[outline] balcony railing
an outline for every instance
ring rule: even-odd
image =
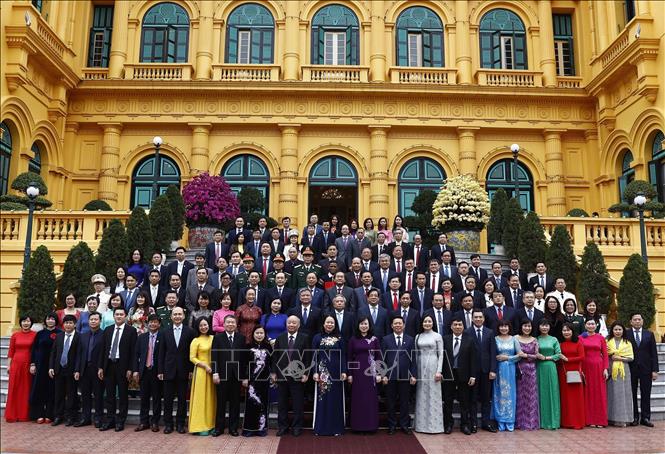
[[[513,70],[478,69],[476,73],[478,84],[482,86],[524,87],[542,87],[542,72],[535,71]]]
[[[83,80],[106,80],[108,77],[108,68],[82,68]]]
[[[175,81],[190,81],[192,73],[192,65],[184,63],[170,63],[166,64],[158,63],[141,63],[137,64],[125,64],[125,78],[133,80],[152,80]]]
[[[390,67],[390,79],[392,83],[413,84],[424,84],[447,85],[452,85],[456,83],[456,69],[438,68],[410,67]]]
[[[582,77],[568,76],[558,76],[557,79],[557,88],[582,88]]]
[[[277,65],[246,65],[224,64],[213,65],[213,80],[218,81],[246,81],[255,82],[278,81],[280,67]]]
[[[349,65],[343,66],[311,65],[309,66],[302,66],[304,82],[339,82],[343,83],[356,82],[368,82],[368,78],[369,68],[362,66],[351,66]]]

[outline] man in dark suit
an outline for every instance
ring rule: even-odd
[[[169,292],[175,292],[177,299],[177,306],[185,308],[185,301],[186,293],[185,289],[182,285],[182,279],[180,275],[174,272],[170,277],[169,282],[169,287],[163,292],[164,298],[164,302],[166,302],[166,294]]]
[[[400,229],[394,231],[394,241],[389,244],[387,252],[391,257],[395,258],[395,250],[399,247],[402,253],[401,255],[403,259],[412,258],[412,250],[410,245],[402,239],[403,235],[403,231]]]
[[[634,361],[629,363],[631,374],[634,419],[631,425],[635,426],[639,423],[648,427],[655,427],[650,420],[651,414],[651,405],[650,401],[651,395],[652,382],[657,380],[659,369],[658,360],[658,356],[655,337],[653,333],[643,328],[643,318],[641,314],[635,313],[631,318],[631,329],[628,330],[627,339],[631,342],[634,354]],[[641,405],[638,409],[637,396],[638,383],[640,389]]]
[[[495,333],[484,326],[484,315],[481,309],[475,308],[473,311],[473,325],[466,330],[469,335],[475,340],[476,344],[477,358],[476,356],[478,374],[475,386],[473,388],[473,396],[471,404],[471,431],[475,432],[478,426],[477,415],[477,404],[480,403],[481,407],[481,429],[494,433],[498,431],[490,419],[491,411],[491,402],[493,381],[496,377],[497,368],[496,351]]]
[[[273,256],[278,253],[282,254],[284,251],[285,244],[282,237],[281,237],[279,229],[275,227],[270,231],[270,235],[266,242],[271,246],[271,251]]]
[[[164,300],[163,289],[161,283],[161,276],[159,271],[153,269],[146,273],[147,277],[144,281],[141,291],[146,293],[149,297],[149,304],[154,308],[160,307],[164,305]]]
[[[371,247],[372,257],[372,261],[378,262],[379,258],[383,253],[387,254],[389,249],[388,248],[389,245],[386,240],[386,235],[382,232],[377,232],[377,244]]]
[[[227,233],[226,242],[229,246],[230,245],[237,243],[237,238],[239,234],[243,234],[245,238],[245,242],[249,243],[252,236],[251,230],[245,228],[245,223],[243,218],[239,216],[235,221],[235,227]]]
[[[502,290],[508,286],[508,281],[502,274],[502,264],[498,261],[494,261],[492,264],[492,272],[490,276],[489,274],[489,279],[493,282],[497,290]]]
[[[472,295],[468,294],[464,294],[459,297],[460,299],[461,308],[453,313],[453,318],[460,318],[463,322],[465,330],[471,327],[473,323],[473,309],[476,308],[474,302]],[[481,307],[477,309],[483,310]]]
[[[411,434],[410,423],[409,402],[411,386],[416,384],[416,364],[414,352],[414,338],[404,333],[404,321],[399,315],[392,319],[391,327],[394,334],[384,336],[381,341],[381,348],[384,361],[388,368],[388,375],[383,377],[383,383],[385,387],[388,416],[388,435],[394,434],[398,423],[402,431],[406,434]],[[396,404],[399,399],[399,422],[395,410]]]
[[[518,259],[514,257],[510,260],[509,265],[509,270],[503,272],[503,277],[508,280],[511,275],[517,275],[519,279],[519,288],[524,289],[528,288],[527,274],[524,270],[520,269],[520,264]]]
[[[323,258],[322,255],[323,252],[328,250],[329,246],[335,245],[336,235],[329,231],[330,225],[328,221],[324,221],[322,231],[316,234],[313,241],[313,246],[315,251],[319,251],[319,256],[316,258],[320,259]]]
[[[416,270],[424,272],[428,269],[428,265],[430,251],[426,246],[422,244],[422,236],[419,234],[415,234],[413,237],[414,246],[413,244],[413,253],[414,265]]]
[[[390,269],[390,256],[386,254],[382,254],[379,258],[379,269],[373,273],[373,286],[379,289],[383,293],[389,290],[388,284],[393,277],[400,277],[397,273],[391,270]]]
[[[468,277],[474,277],[469,272],[469,266],[468,262],[464,261],[460,261],[458,264],[456,273],[453,272],[453,276],[451,278],[453,285],[453,290],[457,293],[462,291],[467,290],[466,285],[466,281]]]
[[[205,291],[211,296],[216,289],[208,283],[208,272],[206,268],[200,268],[196,270],[196,281],[187,288],[185,296],[185,307],[191,314],[196,308],[198,296],[201,291]]]
[[[530,320],[534,328],[538,327],[540,322],[544,318],[544,313],[538,309],[534,307],[535,303],[535,294],[531,291],[525,291],[522,295],[523,306],[517,310],[513,322],[513,334],[519,333],[522,321],[526,320]]]
[[[174,274],[178,274],[184,282],[190,269],[194,268],[194,264],[186,260],[186,249],[181,246],[177,247],[175,253],[177,259],[168,264],[167,269],[167,280]]]
[[[445,277],[440,268],[440,265],[437,259],[433,258],[430,259],[428,271],[426,274],[426,283],[427,287],[431,289],[434,293],[441,292],[441,285],[442,281]]]
[[[536,286],[540,285],[540,286],[544,287],[546,294],[551,292],[555,290],[555,279],[551,275],[547,274],[547,268],[544,262],[540,262],[536,263],[536,275],[531,277],[528,281],[528,290],[534,290]]]
[[[460,291],[454,295],[454,302],[452,307],[451,305],[451,310],[454,312],[460,309],[459,307],[463,297],[467,295],[471,296],[473,300],[473,307],[482,308],[486,307],[484,295],[481,291],[477,290],[477,281],[476,277],[472,275],[468,275],[465,280],[465,284],[466,290]],[[466,325],[465,328],[469,328]]]
[[[488,277],[488,272],[481,267],[481,258],[479,254],[475,253],[470,255],[470,259],[471,263],[469,271],[470,274],[476,277],[477,283],[479,285],[483,284]]]
[[[323,305],[324,292],[325,293],[323,289],[317,286],[318,278],[315,272],[310,272],[306,278],[306,286],[301,288],[306,288],[310,291],[311,299],[311,306],[321,309]],[[295,306],[300,305],[300,289],[296,289]]]
[[[216,419],[215,426],[212,436],[216,437],[224,433],[227,401],[229,405],[228,421],[229,434],[235,437],[239,435],[238,431],[240,412],[240,401],[241,383],[247,384],[248,375],[245,337],[237,331],[237,321],[235,316],[227,315],[224,319],[225,332],[216,334],[212,344],[212,353],[213,381],[216,385],[217,401]]]
[[[454,317],[451,326],[452,333],[444,336],[443,341],[446,358],[444,362],[443,372],[443,379],[448,381],[444,387],[445,396],[444,417],[444,434],[450,434],[454,423],[452,414],[453,402],[456,395],[460,404],[461,424],[461,430],[466,436],[471,434],[470,402],[472,389],[475,384],[478,371],[476,343],[470,335],[464,332],[464,326],[462,320]]]
[[[314,307],[311,303],[312,298],[311,291],[307,288],[303,288],[298,291],[299,299],[299,304],[292,308],[286,313],[290,316],[295,316],[299,318],[300,322],[299,327],[299,331],[307,336],[311,337],[320,331],[321,315],[322,311],[319,307]]]
[[[391,314],[393,318],[397,316],[402,317],[404,324],[404,333],[414,338],[420,330],[421,317],[418,311],[410,307],[411,305],[411,295],[408,293],[403,293],[400,297],[400,307]]]
[[[488,307],[484,310],[485,326],[496,333],[496,330],[499,320],[506,320],[513,325],[516,318],[516,312],[514,308],[506,306],[504,297],[502,293],[495,290],[492,295],[493,305]]]
[[[82,407],[81,419],[74,424],[75,428],[92,424],[92,416],[93,400],[92,395],[94,395],[94,422],[96,428],[100,428],[102,423],[104,401],[103,397],[104,393],[104,383],[99,380],[97,366],[101,348],[103,347],[103,333],[100,328],[101,322],[101,314],[97,312],[90,312],[88,318],[89,331],[85,333],[81,334],[80,345],[76,359],[75,367],[74,378],[78,382],[81,395]]]
[[[268,274],[274,271],[272,255],[271,254],[272,251],[268,243],[263,242],[260,247],[260,254],[257,259],[255,267],[255,270],[260,273],[260,284],[263,288],[267,288],[267,282]]]
[[[158,371],[157,367],[159,351],[162,336],[160,332],[161,324],[161,320],[157,314],[150,314],[148,317],[148,331],[138,336],[136,351],[137,357],[137,369],[134,373],[134,380],[139,382],[141,391],[140,416],[140,423],[135,429],[136,433],[150,428],[154,432],[159,432],[159,421],[161,417],[162,400],[162,383],[158,378]],[[150,409],[152,406],[152,417],[150,417]]]
[[[418,311],[422,318],[425,312],[432,308],[432,300],[434,293],[431,289],[426,286],[426,276],[424,272],[416,272],[415,283],[416,284],[411,291],[412,307]]]
[[[65,422],[65,426],[73,426],[77,412],[75,406],[77,395],[76,383],[74,376],[76,359],[81,337],[75,330],[77,320],[74,315],[64,315],[62,322],[64,330],[57,335],[50,354],[48,376],[54,380],[54,419],[51,426],[56,426]]]
[[[346,285],[354,289],[362,286],[361,276],[363,269],[361,258],[352,258],[350,270],[345,274],[345,279]]]
[[[358,319],[367,317],[369,319],[372,326],[374,335],[379,339],[388,334],[390,329],[388,311],[379,305],[379,297],[380,293],[378,289],[372,288],[368,293],[367,299],[368,305],[358,311]]]
[[[355,326],[355,321],[354,312],[350,311],[347,306],[348,306],[346,299],[343,295],[336,295],[332,297],[331,307],[324,313],[323,320],[327,316],[331,316],[336,319],[337,326],[342,337],[347,342],[354,334]]]
[[[356,311],[359,312],[362,308],[366,308],[368,304],[367,299],[368,294],[371,289],[376,287],[372,287],[373,279],[371,272],[367,271],[361,271],[361,286],[353,290],[354,294],[354,298],[356,302]]]
[[[229,245],[225,243],[224,234],[221,230],[216,230],[213,235],[213,241],[207,244],[205,250],[205,267],[212,269],[216,269],[217,260],[221,257],[228,257]]]
[[[291,427],[293,436],[300,436],[302,431],[304,408],[304,400],[305,384],[308,379],[308,369],[303,370],[295,366],[296,362],[300,362],[308,367],[311,362],[311,341],[309,336],[300,330],[300,317],[292,315],[287,318],[287,331],[278,336],[275,342],[272,362],[271,379],[278,384],[278,429],[277,436],[284,436]],[[293,414],[293,423],[289,425],[288,416],[289,398],[292,402]]]
[[[390,269],[395,272],[401,276],[405,269],[405,264],[406,258],[404,255],[404,242],[400,245],[396,246],[390,251],[392,254],[391,256]]]
[[[434,293],[432,299],[432,308],[424,312],[423,318],[428,315],[433,318],[434,322],[433,330],[440,334],[442,336],[446,335],[450,333],[450,324],[453,317],[451,312],[444,307],[445,303],[442,293]]]
[[[173,402],[177,395],[178,403],[176,419],[176,426],[178,433],[185,433],[185,425],[187,414],[187,393],[188,381],[192,373],[193,366],[189,359],[190,345],[195,335],[193,330],[187,326],[183,325],[184,315],[184,309],[176,306],[171,313],[172,327],[163,331],[162,336],[162,342],[158,352],[158,379],[164,381],[164,420],[165,424],[164,433],[169,434],[173,432]]]
[[[286,273],[282,272],[275,273],[275,286],[265,290],[265,295],[264,306],[267,306],[262,310],[266,314],[270,314],[270,305],[273,300],[278,299],[282,302],[282,307],[281,312],[285,313],[294,306],[296,291],[286,286]]]
[[[501,291],[504,297],[507,306],[511,307],[515,309],[520,309],[523,305],[522,301],[524,292],[519,286],[519,276],[511,275],[508,279],[509,285],[507,288],[503,288]]]
[[[360,256],[362,270],[365,271],[365,270],[373,273],[379,269],[378,262],[374,261],[372,257],[372,252],[371,248],[364,248],[361,252],[361,258]]]
[[[353,257],[360,257],[360,251],[358,244],[350,234],[348,225],[343,225],[341,228],[342,236],[336,239],[335,243],[338,253],[339,261],[345,265],[345,269],[349,268]]]
[[[105,431],[115,427],[116,432],[123,431],[128,409],[128,385],[133,373],[136,369],[136,350],[137,333],[134,327],[126,323],[127,315],[125,308],[119,307],[114,309],[113,315],[115,323],[104,330],[103,337],[103,344],[98,361],[98,378],[104,382],[106,395],[105,399],[106,419],[99,430]],[[118,400],[118,413],[116,416],[116,395]]]
[[[401,283],[398,276],[393,276],[390,280],[388,289],[381,297],[381,304],[388,312],[390,314],[394,311],[398,310],[400,304],[401,288]]]
[[[435,259],[440,266],[441,274],[442,272],[443,276],[448,278],[452,280],[456,278],[459,273],[458,272],[457,266],[452,264],[452,256],[451,251],[447,250],[442,253],[440,261],[434,258],[430,259],[430,261]]]
[[[400,275],[400,279],[402,283],[402,288],[404,292],[409,292],[417,286],[415,281],[418,271],[415,267],[415,263],[413,258],[409,258],[404,261],[404,267]]]
[[[290,218],[288,217],[283,217],[281,221],[282,223],[282,228],[279,229],[280,239],[285,245],[289,243],[289,236],[291,231],[290,224]]]
[[[151,260],[151,264],[146,269],[142,281],[145,285],[149,278],[150,272],[154,270],[159,272],[160,279],[159,285],[163,286],[167,284],[167,278],[168,270],[167,266],[161,264],[162,262],[162,255],[160,251],[155,251],[152,255]]]
[[[134,305],[136,298],[141,290],[137,287],[138,281],[138,277],[131,273],[126,276],[125,281],[126,289],[121,292],[121,296],[123,301],[126,312]]]
[[[346,278],[343,272],[339,271],[334,275],[334,285],[327,290],[324,297],[323,305],[323,309],[327,310],[331,307],[333,298],[338,295],[344,296],[348,310],[356,313],[356,303],[354,298],[353,289],[345,284],[346,282]]]
[[[456,266],[456,259],[454,249],[448,245],[448,238],[445,233],[441,233],[438,238],[438,243],[430,248],[430,258],[434,258],[441,262],[443,252],[450,251],[451,255],[451,265]]]
[[[365,248],[369,248],[371,252],[371,242],[365,235],[365,230],[361,227],[356,231],[355,240],[357,246],[356,250],[358,255],[356,257],[360,257],[362,252]]]

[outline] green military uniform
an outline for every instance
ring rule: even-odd
[[[286,287],[290,287],[291,283],[292,275],[283,271],[273,271],[269,273],[268,273],[266,277],[266,283],[265,288],[269,288],[276,287],[275,279],[275,275],[279,272],[283,272],[285,274],[286,280]]]
[[[323,270],[321,266],[313,264],[308,267],[304,264],[298,265],[293,269],[293,274],[291,277],[291,281],[290,287],[295,289],[302,288],[307,286],[306,277],[310,272],[314,272],[317,276],[317,280],[322,276]]]
[[[161,321],[161,330],[172,328],[171,311],[167,306],[162,306],[156,309],[156,313],[159,317]],[[187,310],[183,309],[186,319]],[[177,305],[173,307],[178,307]]]
[[[234,279],[235,288],[240,289],[248,286],[249,273],[245,272],[243,273],[238,273]]]

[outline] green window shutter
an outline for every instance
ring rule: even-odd
[[[261,44],[262,34],[256,30],[252,30],[250,33],[250,63],[255,64],[261,63],[261,48],[262,48]]]
[[[408,66],[408,33],[405,28],[401,28],[397,30],[397,56],[398,66]]]
[[[226,46],[227,46],[226,58],[225,62],[234,64],[238,62],[238,29],[235,27],[229,27],[227,42]]]
[[[431,67],[444,67],[444,59],[443,38],[443,34],[437,31],[435,32],[431,32],[431,50],[432,54],[431,59]]]
[[[318,54],[317,57],[316,64],[325,64],[325,29],[322,27],[318,27],[318,46],[317,50]]]
[[[261,54],[259,63],[264,64],[273,64],[273,30],[265,30],[261,30],[257,33],[260,33],[262,38],[261,39],[262,44],[261,49]]]
[[[353,32],[352,27],[348,27],[345,31],[345,62],[346,65],[351,65],[358,64],[353,60],[355,60],[353,50],[352,39],[353,41]]]
[[[491,34],[491,62],[489,67],[496,69],[501,69],[501,35],[500,31],[496,31]]]
[[[526,70],[527,68],[526,43],[525,35],[515,35],[513,40],[514,44],[515,64],[515,69]]]
[[[430,31],[423,31],[421,37],[422,35],[422,67],[432,67],[432,37]]]

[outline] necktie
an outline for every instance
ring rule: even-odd
[[[482,341],[482,333],[480,328],[477,328],[477,338],[479,343],[483,342]]]
[[[471,326],[471,313],[467,311],[466,314],[466,325],[467,327]]]
[[[177,347],[179,347],[179,343],[181,336],[181,327],[179,326],[174,328],[174,335],[176,346]]]
[[[637,330],[635,332],[635,340],[638,347],[639,347],[641,343],[641,339],[640,332],[641,331]]]
[[[419,257],[420,253],[420,246],[416,246],[415,258],[414,262],[416,267],[418,266]]]
[[[373,308],[372,306],[372,319],[374,323],[376,323],[377,315],[377,310],[375,305]]]
[[[292,335],[289,336],[288,345],[288,352],[287,350],[289,361],[291,360],[292,354],[294,347],[294,336]]]
[[[398,299],[397,292],[393,292],[393,310],[397,310],[398,306]]]
[[[447,276],[445,277],[450,277],[450,272],[449,265],[445,265],[444,268],[444,274]]]
[[[343,240],[343,245],[345,250],[346,250],[348,238],[346,236]]]
[[[459,353],[460,341],[458,336],[457,338],[456,336],[455,341],[453,348],[454,363],[454,367],[457,367],[457,357]]]
[[[530,309],[528,311],[528,316],[530,320],[533,320],[533,311],[534,310]]]
[[[229,335],[229,344],[232,345],[233,345],[233,334]]]
[[[150,334],[147,356],[146,360],[146,364],[149,368],[153,366],[153,365],[154,343],[156,335],[157,334]]]
[[[499,307],[498,310],[498,319],[501,320],[503,319],[503,311],[501,307]]]
[[[562,302],[564,299],[564,294],[565,293],[561,292],[561,296]]]
[[[355,273],[355,283],[356,287],[360,285],[359,273]]]
[[[263,262],[263,281],[265,284],[267,277],[268,263],[268,259],[264,257]]]
[[[517,290],[514,290],[513,293],[513,304],[515,307],[518,298],[517,294]]]
[[[303,313],[303,324],[305,324],[307,323],[308,309],[306,308],[304,308]]]
[[[387,283],[387,271],[384,270],[383,273],[382,282],[384,290],[385,290]]]
[[[96,332],[91,332],[90,334],[87,352],[87,362],[91,362],[92,360],[92,355],[95,342]]]
[[[280,298],[282,295],[282,293],[283,287],[278,287],[278,294]]]
[[[397,347],[398,349],[401,348],[402,343],[401,338],[401,337],[399,334],[397,337]]]
[[[409,271],[407,275],[407,283],[406,290],[409,291],[412,289],[412,276],[411,278],[412,273]]]
[[[545,283],[544,276],[540,276],[540,286],[544,288],[545,287]]]
[[[219,258],[221,254],[221,247],[219,243],[215,243],[215,247],[216,263]]]
[[[342,293],[342,289],[339,287],[337,287],[337,295],[340,295]]]
[[[327,243],[328,234],[326,233],[324,233],[324,238],[326,245]]]
[[[199,285],[199,291],[203,291],[204,287],[203,285]]]
[[[68,354],[70,347],[72,334],[66,334],[63,349],[60,360],[60,366],[64,368],[65,367],[67,366],[68,362]]]
[[[405,309],[403,309],[402,313],[402,317],[405,321],[406,320],[408,315],[408,311]]]
[[[120,332],[121,328],[118,325],[115,332],[115,336],[113,340],[109,357],[111,359],[116,359],[120,337],[121,333]]]
[[[337,314],[338,328],[341,329],[342,325],[343,318],[343,314],[339,312],[337,312]]]
[[[443,323],[442,312],[443,311],[439,310],[437,312],[437,331],[440,335],[443,331]]]
[[[369,262],[364,262],[365,270],[368,271],[369,271]]]
[[[233,267],[233,276],[236,276],[237,274],[237,267],[235,264]]]
[[[396,261],[396,271],[397,273],[401,273],[401,260],[397,260],[399,261]]]

